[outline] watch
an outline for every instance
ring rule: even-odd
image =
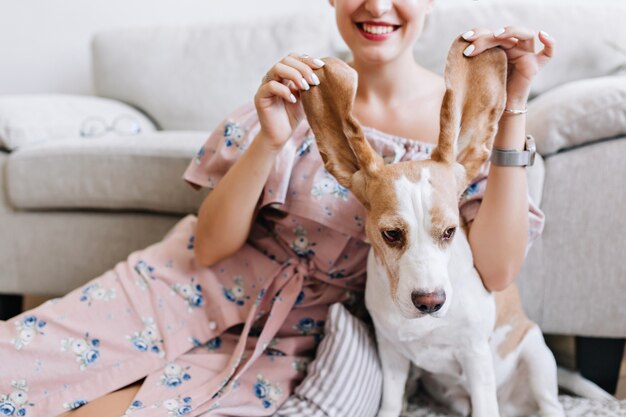
[[[534,139],[531,135],[527,135],[526,138],[524,151],[520,151],[511,149],[503,149],[493,148],[490,160],[494,165],[501,166],[516,166],[521,167],[532,166],[534,163],[536,151],[536,147]]]

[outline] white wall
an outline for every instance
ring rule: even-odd
[[[89,47],[92,34],[98,30],[119,26],[136,26],[162,24],[181,24],[230,20],[234,19],[252,21],[257,18],[298,13],[333,13],[327,0],[0,0],[0,94],[41,93],[57,93],[88,94],[92,92]]]

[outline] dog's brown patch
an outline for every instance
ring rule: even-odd
[[[512,328],[507,334],[505,338],[500,344],[497,349],[499,356],[503,359],[516,349],[526,336],[526,334],[536,325],[526,316],[522,306],[518,288],[514,283],[506,289],[502,291],[494,293],[496,305],[496,320],[495,329],[508,325]]]
[[[404,162],[385,166],[376,174],[368,177],[367,184],[363,197],[369,202],[366,224],[366,233],[373,247],[375,256],[379,259],[386,269],[389,280],[391,294],[394,299],[397,295],[397,289],[399,278],[398,262],[410,243],[410,236],[408,224],[398,213],[398,197],[396,193],[395,181],[404,176],[412,182],[418,182],[420,178],[420,168],[418,162]],[[401,245],[389,245],[382,236],[381,231],[389,229],[397,229],[402,231],[404,238]]]

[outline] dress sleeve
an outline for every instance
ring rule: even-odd
[[[477,213],[483,198],[487,183],[489,168],[489,161],[482,166],[478,175],[471,183],[461,196],[459,207],[461,217],[466,224],[472,223]],[[528,211],[529,225],[528,247],[542,234],[545,221],[545,217],[543,213],[535,204],[529,196],[529,207]]]
[[[253,104],[249,103],[237,109],[220,123],[213,131],[191,161],[183,175],[183,179],[195,189],[203,187],[211,189],[218,183],[228,170],[243,153],[258,132],[259,128],[258,117]]]
[[[188,166],[183,176],[184,180],[197,190],[202,187],[213,189],[226,173],[243,153],[260,130],[260,126],[257,113],[252,102],[238,109],[225,119],[212,133],[196,154]],[[302,122],[294,131],[291,137],[276,157],[259,200],[259,207],[270,205],[284,205],[288,195],[288,190],[294,166],[298,160],[307,150],[313,139],[306,136],[308,129],[308,124]]]

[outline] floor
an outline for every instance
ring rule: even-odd
[[[567,338],[553,338],[547,337],[546,341],[551,348],[559,358],[559,362],[568,365],[572,365],[574,361],[573,354],[573,339]],[[620,371],[620,379],[618,383],[616,397],[619,399],[626,399],[626,352],[625,352]],[[44,302],[48,299],[47,297],[27,296],[24,300],[24,306],[26,310],[33,308]]]
[[[624,355],[624,359],[622,362],[622,368],[619,375],[619,381],[617,384],[617,392],[615,395],[618,399],[622,400],[626,400],[626,355]]]

